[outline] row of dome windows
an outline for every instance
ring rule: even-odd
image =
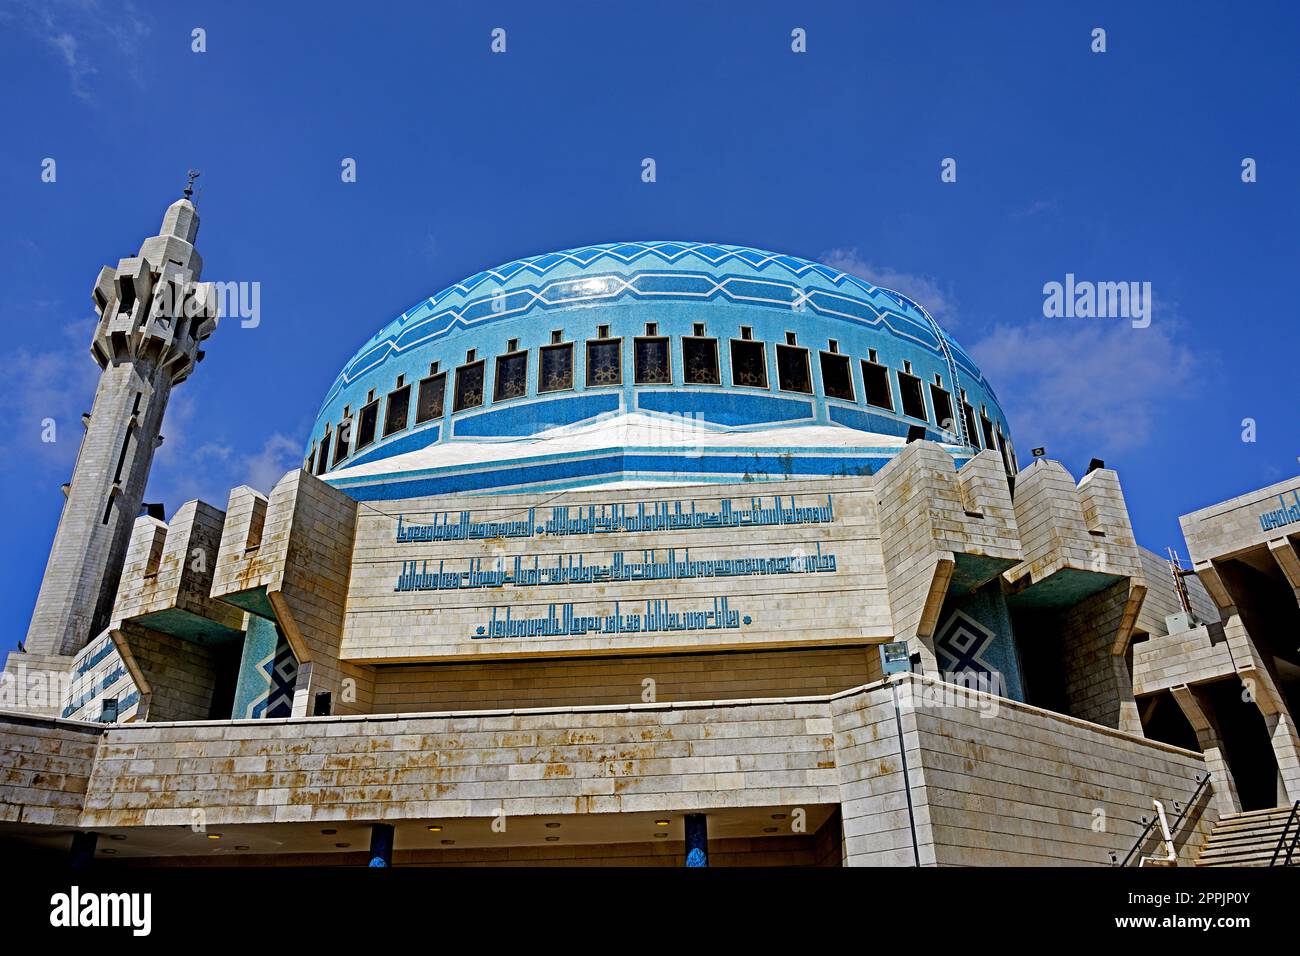
[[[956,434],[953,400],[938,373],[928,388],[934,418],[927,408],[925,384],[908,362],[890,378],[891,369],[878,361],[877,351],[872,348],[860,364],[864,403]],[[378,439],[380,401],[372,388],[356,420],[355,448],[352,444],[353,418],[350,406],[343,408],[343,420],[335,431],[329,424],[304,463],[307,470],[320,475]],[[646,335],[633,338],[633,382],[637,385],[671,385],[673,380],[669,337],[658,335],[657,323],[646,323]],[[611,336],[609,325],[600,325],[595,338],[586,341],[585,385],[587,389],[623,385],[623,339]],[[680,337],[684,384],[720,386],[719,339],[707,336],[704,323],[694,323],[693,335]],[[739,338],[729,340],[731,385],[769,390],[767,343],[754,339],[751,326],[741,326]],[[549,344],[539,347],[537,395],[574,389],[574,342],[564,342],[562,330],[554,330]],[[786,342],[775,345],[777,389],[793,393],[814,395],[810,350],[798,344],[795,332],[786,332]],[[529,352],[511,338],[506,353],[496,357],[491,402],[500,402],[527,396]],[[818,351],[822,390],[827,398],[857,403],[852,357],[840,352],[837,340],[830,339],[826,350]],[[472,348],[454,374],[452,414],[483,406],[486,394],[486,363]],[[1014,469],[1014,451],[983,405],[978,417],[963,388],[960,396],[967,441],[971,445],[999,450],[1010,471]],[[435,360],[415,392],[415,426],[444,417],[447,375]],[[386,438],[409,427],[413,385],[399,375],[394,389],[386,395],[381,437]]]

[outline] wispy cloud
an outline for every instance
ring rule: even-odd
[[[832,267],[908,297],[922,306],[939,322],[949,328],[956,324],[957,312],[957,302],[950,289],[945,289],[934,277],[905,271],[890,266],[874,264],[859,254],[858,248],[836,248],[822,253],[819,260]]]
[[[0,405],[6,409],[10,427],[0,433],[0,468],[40,473],[70,470],[82,439],[81,413],[90,411],[99,370],[89,353],[89,344],[95,328],[95,318],[87,318],[62,324],[54,348],[42,350],[18,348],[0,384]],[[40,321],[60,322],[56,301],[28,304],[31,313]]]
[[[1012,218],[1018,220],[1032,217],[1057,209],[1058,203],[1056,198],[1035,200],[1023,207],[1019,208],[1012,212]]]
[[[100,74],[114,77],[122,73],[143,86],[144,43],[151,31],[149,23],[130,1],[106,5],[97,0],[11,0],[9,8],[0,12],[0,24],[11,30],[14,22],[46,45],[66,69],[73,94],[87,102],[95,102],[95,78]]]
[[[11,426],[0,432],[0,473],[23,474],[39,481],[62,482],[70,479],[84,433],[80,415],[91,410],[100,371],[88,351],[96,321],[92,317],[64,324],[49,349],[18,348],[0,386],[0,406]],[[246,448],[210,439],[195,443],[192,436],[205,434],[196,419],[200,402],[183,386],[172,391],[163,425],[164,442],[155,453],[146,500],[165,502],[169,515],[184,501],[197,497],[224,510],[230,488],[244,483],[267,493],[285,473],[301,465],[302,443],[277,431]],[[26,311],[38,317],[50,316],[53,325],[61,303],[28,303]]]
[[[210,440],[196,444],[191,440],[198,401],[178,388],[172,394],[164,423],[165,441],[156,454],[146,497],[148,501],[163,502],[169,515],[183,502],[197,498],[224,510],[231,488],[240,485],[248,485],[266,493],[289,471],[302,465],[302,444],[279,432],[272,433],[258,446],[241,449],[230,443]]]
[[[985,338],[972,344],[970,351],[984,373],[1004,391],[1005,409],[1018,446],[1047,445],[1055,458],[1070,455],[1097,455],[1134,449],[1149,440],[1157,424],[1178,412],[1180,393],[1189,386],[1202,363],[1190,348],[1176,339],[1177,325],[1168,321],[1137,330],[1125,321],[1104,320],[1042,321],[1022,326],[997,325]]]

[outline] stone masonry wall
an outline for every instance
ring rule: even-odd
[[[424,498],[372,503],[358,509],[356,542],[351,561],[342,657],[356,663],[692,652],[882,642],[892,634],[876,507],[870,477],[785,480],[779,487],[691,486],[563,492],[538,501],[538,495]],[[438,541],[397,541],[397,518],[407,526],[459,521],[463,511],[479,524],[528,521],[546,522],[555,508],[568,507],[576,518],[622,506],[634,516],[641,506],[720,514],[725,506],[748,512],[752,499],[761,499],[762,509],[774,510],[778,496],[782,507],[833,507],[833,519],[733,526],[497,535]],[[557,567],[557,563],[612,568],[619,564],[667,563],[670,550],[678,563],[701,562],[804,560],[818,555],[835,559],[834,569],[740,573],[592,580],[398,591],[399,576],[410,561],[423,573],[462,575],[473,565],[487,572],[522,559],[524,569]],[[607,619],[616,612],[649,620],[652,601],[671,614],[713,613],[724,599],[735,616],[727,626],[637,627],[615,633],[590,626],[573,633],[493,634],[491,621],[543,621],[571,606],[576,617]]]
[[[6,712],[0,715],[0,822],[70,826],[77,826],[96,751],[101,728],[58,720],[35,718]]]
[[[1065,677],[1065,691],[1071,716],[1135,733],[1141,733],[1133,696],[1133,684],[1126,657],[1112,654],[1115,637],[1129,606],[1130,585],[1128,581],[1120,581],[1060,614],[1058,648]]]
[[[375,713],[410,713],[429,710],[572,706],[633,703],[645,700],[645,680],[653,680],[653,699],[663,702],[825,695],[872,682],[881,676],[878,649],[873,646],[800,651],[646,656],[620,658],[394,666],[377,668],[374,701]]]
[[[1177,815],[1173,801],[1187,802],[1206,768],[1200,755],[1004,700],[993,717],[974,707],[918,707],[914,713],[930,836],[938,865],[1109,865],[1112,851],[1122,860],[1144,827],[1141,818],[1154,816],[1153,798],[1162,800],[1171,826]],[[1217,814],[1203,811],[1210,797],[1205,792],[1174,839],[1183,866],[1193,861]],[[1163,849],[1151,838],[1141,852],[1151,854]],[[1099,815],[1104,813],[1104,830],[1097,830]]]
[[[186,824],[191,808],[203,808],[209,825],[253,822],[492,817],[500,807],[509,815],[703,809],[713,806],[811,805],[837,803],[839,793],[826,700],[686,705],[657,705],[424,716],[242,721],[229,724],[148,724],[115,726],[106,730],[91,782],[84,821],[87,826]]]

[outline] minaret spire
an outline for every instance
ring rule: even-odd
[[[197,171],[191,171],[185,198],[176,200],[166,211],[160,233],[145,240],[138,254],[101,270],[91,294],[99,318],[90,347],[91,355],[102,370],[59,522],[25,644],[29,654],[73,655],[106,625],[113,604],[133,524],[140,511],[154,452],[161,441],[161,424],[172,387],[185,379],[202,356],[200,345],[216,327],[215,297],[209,285],[198,283],[203,261],[194,246],[200,220],[190,196]]]

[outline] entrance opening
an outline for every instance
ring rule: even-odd
[[[231,720],[242,654],[242,642],[235,641],[225,645],[215,646],[210,649],[213,666],[213,691],[207,720]]]
[[[1061,658],[1061,643],[1055,615],[1045,612],[1021,609],[1012,612],[1012,630],[1015,635],[1020,661],[1023,690],[1027,703],[1056,713],[1069,714],[1070,710]]]
[[[1195,688],[1215,714],[1223,741],[1226,760],[1236,785],[1243,811],[1277,807],[1278,768],[1264,719],[1255,702],[1243,699],[1243,686],[1235,677]]]
[[[1139,712],[1145,715],[1143,731],[1147,738],[1194,751],[1200,751],[1200,745],[1195,732],[1178,703],[1169,691],[1161,691],[1153,698],[1144,698],[1137,701]]]

